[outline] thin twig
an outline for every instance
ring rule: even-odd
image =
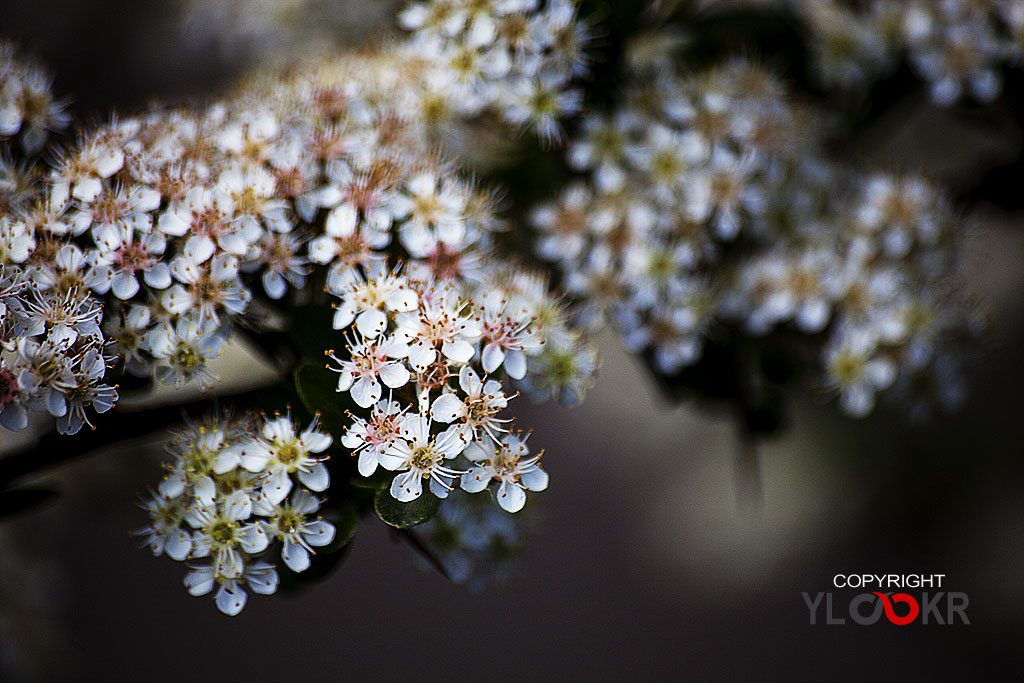
[[[180,404],[156,407],[142,411],[124,412],[114,410],[94,418],[97,428],[74,436],[63,436],[53,431],[41,437],[38,442],[10,455],[0,458],[0,491],[22,478],[59,464],[95,453],[107,446],[145,436],[179,422],[184,414],[209,410],[221,404],[245,407],[252,406],[266,387],[229,394],[224,394],[209,398],[202,398]]]
[[[746,427],[745,423],[741,422],[734,466],[736,484],[737,502],[740,513],[746,517],[756,518],[762,516],[764,505],[764,495],[761,466],[756,436]]]
[[[734,466],[738,504],[741,514],[753,518],[759,518],[763,514],[764,498],[762,471],[759,454],[757,434],[751,424],[750,418],[763,400],[757,361],[748,345],[741,344],[737,352],[737,383],[739,403],[737,416],[738,440]]]
[[[447,580],[452,581],[452,578],[442,562],[424,542],[414,532],[407,528],[394,529],[398,536],[407,542],[420,554]]]

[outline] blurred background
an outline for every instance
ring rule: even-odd
[[[414,563],[410,549],[375,520],[365,519],[343,566],[300,593],[251,600],[242,617],[228,618],[182,589],[182,565],[151,556],[127,533],[145,522],[134,496],[159,477],[160,448],[138,441],[46,473],[42,481],[62,494],[42,509],[0,523],[0,680],[347,680],[616,680],[1020,680],[1024,673],[1024,400],[1024,325],[1024,210],[978,193],[963,209],[970,231],[964,276],[970,290],[988,310],[990,330],[970,379],[970,396],[961,413],[938,422],[914,424],[884,407],[862,422],[843,417],[822,391],[795,396],[788,430],[758,444],[763,502],[743,499],[735,465],[739,439],[732,416],[693,404],[675,405],[662,394],[641,362],[625,353],[612,333],[599,338],[603,364],[597,385],[580,408],[513,403],[520,423],[534,428],[531,444],[546,448],[549,492],[531,497],[530,534],[508,580],[475,592]],[[54,69],[56,92],[73,94],[75,111],[84,122],[101,120],[112,110],[132,112],[151,102],[202,101],[258,63],[288,61],[309,50],[379,44],[390,29],[397,3],[306,0],[231,2],[36,1],[0,7],[0,29]],[[1020,130],[954,108],[936,109],[923,91],[906,97],[859,137],[852,153],[875,164],[917,165],[956,188],[1021,159]],[[970,626],[812,626],[801,592],[834,591],[841,610],[854,593],[831,587],[835,573],[945,573],[944,588],[968,593]],[[238,348],[220,366],[228,388],[253,380],[254,358]],[[17,448],[4,433],[3,449]]]

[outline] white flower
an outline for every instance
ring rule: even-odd
[[[159,360],[166,360],[169,365],[159,367],[156,374],[160,381],[179,385],[184,382],[194,380],[204,390],[219,379],[207,367],[208,361],[220,355],[225,339],[213,329],[204,333],[202,321],[196,321],[193,316],[183,316],[173,325],[169,322],[161,324],[146,335],[146,345],[152,355]]]
[[[531,217],[533,225],[545,234],[537,241],[536,250],[542,258],[552,261],[570,262],[577,258],[586,246],[592,207],[594,199],[589,189],[584,184],[574,184],[565,189],[557,203],[541,205],[534,210]]]
[[[348,428],[342,438],[342,445],[351,450],[353,456],[358,456],[357,468],[360,474],[365,477],[371,476],[377,469],[380,456],[399,435],[399,427],[405,412],[397,401],[384,400],[377,403],[371,411],[369,419],[354,417],[352,425]]]
[[[474,370],[467,365],[459,371],[459,385],[465,395],[465,399],[454,393],[445,393],[433,401],[430,414],[433,419],[443,423],[462,422],[463,434],[466,441],[487,435],[494,439],[498,438],[496,433],[506,431],[501,425],[509,421],[497,418],[498,413],[506,407],[508,400],[501,388],[500,382],[491,379],[481,380]]]
[[[751,153],[739,159],[722,147],[716,147],[712,153],[708,167],[691,175],[686,190],[686,208],[688,217],[692,220],[702,222],[712,217],[711,224],[717,236],[722,240],[729,241],[735,238],[741,227],[741,209],[752,215],[758,215],[763,212],[766,201],[765,193],[754,176],[758,169],[755,156]]]
[[[232,458],[229,452],[231,435],[226,427],[217,422],[194,424],[189,422],[186,430],[178,434],[167,447],[168,452],[176,457],[167,467],[168,472],[159,486],[159,495],[169,498],[191,497],[202,506],[213,505],[217,492],[214,477],[228,472],[237,465],[237,458]]]
[[[481,331],[477,320],[472,315],[472,309],[468,302],[461,299],[454,288],[435,288],[429,298],[421,294],[419,311],[398,314],[396,318],[398,326],[394,334],[394,339],[409,346],[408,360],[411,367],[421,372],[436,359],[438,345],[444,357],[455,363],[468,363],[477,350],[472,342],[480,337]]]
[[[234,216],[233,222],[238,225],[241,234],[255,236],[261,232],[261,222],[274,232],[283,233],[290,231],[293,225],[288,215],[288,201],[275,197],[276,183],[272,174],[262,167],[251,165],[240,166],[236,165],[220,174],[215,185],[217,192],[230,198]]]
[[[493,481],[498,481],[496,494],[498,505],[508,512],[515,513],[522,509],[526,501],[526,491],[544,491],[548,485],[548,475],[539,466],[540,456],[529,457],[529,452],[526,446],[526,438],[520,434],[507,434],[496,444],[490,440],[476,441],[467,448],[465,454],[475,465],[461,478],[461,486],[466,492],[475,493],[481,491]]]
[[[282,558],[287,566],[295,572],[302,572],[310,566],[310,553],[314,553],[312,546],[326,546],[334,539],[335,527],[319,518],[310,520],[309,516],[317,512],[321,503],[307,491],[299,490],[290,499],[274,505],[264,498],[258,499],[253,507],[256,513],[269,519],[263,525],[269,538],[279,540],[283,543]]]
[[[191,568],[184,581],[185,586],[191,595],[198,596],[207,594],[212,591],[216,584],[220,586],[215,596],[216,603],[220,611],[230,616],[240,614],[246,603],[248,597],[242,585],[247,585],[254,593],[266,595],[272,594],[276,591],[279,580],[278,574],[270,564],[263,562],[246,563],[241,573],[236,576],[226,576],[211,565]]]
[[[173,260],[171,270],[175,278],[184,285],[174,285],[161,295],[161,302],[170,313],[181,316],[193,310],[198,311],[203,326],[218,325],[222,311],[235,316],[245,311],[252,296],[251,292],[242,285],[238,276],[239,261],[230,254],[220,253],[206,264],[206,258],[190,256],[187,252]]]
[[[0,216],[0,264],[15,263],[24,263],[36,246],[35,240],[22,221],[11,221],[8,216]]]
[[[180,561],[187,558],[192,549],[192,538],[190,533],[182,527],[187,511],[184,499],[176,497],[170,498],[153,492],[140,504],[150,515],[150,524],[136,531],[135,534],[142,536],[144,545],[150,548],[155,557],[165,553],[173,559]]]
[[[482,300],[481,332],[483,346],[481,354],[481,361],[484,372],[491,373],[503,366],[507,374],[514,379],[522,379],[527,371],[527,355],[536,353],[543,342],[533,327],[537,320],[529,304],[520,297],[512,297],[497,287],[487,287],[478,298]]]
[[[151,230],[153,219],[149,212],[159,207],[161,198],[158,192],[146,185],[138,185],[127,191],[123,187],[107,188],[93,200],[81,202],[79,210],[73,215],[74,230],[75,234],[80,234],[91,227],[95,237],[101,229],[110,228],[146,233]]]
[[[406,185],[406,192],[398,194],[391,200],[391,210],[396,220],[407,219],[398,230],[402,244],[413,257],[422,258],[428,255],[436,246],[438,242],[451,246],[461,245],[466,235],[466,225],[464,216],[467,200],[465,189],[455,181],[450,179],[439,183],[437,178],[431,173],[421,173],[412,177]]]
[[[306,258],[298,255],[301,245],[300,240],[292,234],[265,233],[260,243],[260,254],[257,262],[245,269],[257,269],[262,271],[261,280],[265,291],[270,298],[279,299],[283,297],[289,284],[296,289],[301,289],[305,283],[308,262]]]
[[[91,288],[101,294],[111,290],[118,299],[125,300],[134,297],[140,289],[137,274],[141,273],[146,284],[155,289],[165,289],[172,283],[169,266],[160,259],[167,245],[162,233],[150,232],[137,238],[132,228],[116,225],[106,225],[94,229],[93,233],[98,249],[92,256],[92,269],[88,277]]]
[[[86,407],[91,407],[98,413],[105,413],[115,405],[119,395],[116,388],[101,383],[106,371],[106,362],[100,350],[93,346],[82,354],[74,370],[75,385],[66,391],[65,400],[66,407],[63,414],[57,416],[56,425],[58,433],[67,435],[76,434],[85,425],[92,425],[85,411]]]
[[[259,225],[245,222],[235,222],[234,217],[235,201],[229,196],[208,187],[196,186],[189,189],[180,201],[172,204],[160,217],[156,228],[168,235],[178,237],[188,235],[184,250],[196,263],[202,263],[212,256],[218,248],[229,254],[239,257],[244,257],[262,233]]]
[[[193,535],[192,557],[212,557],[217,574],[227,579],[236,578],[242,575],[245,567],[243,553],[254,554],[263,551],[270,542],[260,522],[254,521],[242,524],[252,515],[252,504],[248,496],[243,491],[236,491],[222,500],[207,505],[197,504],[186,513],[186,521],[197,531]]]
[[[238,450],[241,466],[250,472],[262,473],[265,478],[262,488],[262,495],[273,504],[278,504],[289,494],[293,485],[291,475],[295,475],[302,484],[314,491],[325,491],[329,483],[329,475],[323,461],[312,454],[322,453],[331,445],[332,437],[318,431],[315,418],[301,434],[297,434],[290,417],[285,416],[265,421],[260,437],[243,443]]]
[[[343,360],[332,352],[328,352],[328,356],[341,366],[331,369],[339,373],[339,377],[336,392],[350,391],[353,399],[360,407],[367,408],[379,401],[382,395],[381,381],[391,389],[398,389],[406,384],[412,376],[401,359],[408,355],[409,347],[391,338],[380,340],[364,340],[357,344],[348,346],[349,359]]]
[[[897,368],[891,359],[877,352],[875,339],[866,331],[854,329],[850,330],[840,330],[830,348],[826,350],[826,370],[829,383],[840,393],[841,406],[846,413],[854,417],[866,417],[875,406],[875,393],[890,386],[896,378]]]
[[[446,498],[452,487],[452,480],[462,472],[446,467],[443,461],[457,457],[468,445],[461,431],[456,425],[436,435],[431,435],[431,420],[425,415],[410,415],[403,418],[400,427],[400,436],[384,450],[380,457],[380,465],[388,470],[402,472],[394,478],[390,490],[392,495],[401,502],[408,502],[417,498],[422,494],[422,479],[429,479],[430,492],[442,499]]]
[[[335,262],[341,266],[356,266],[370,262],[374,250],[383,249],[391,240],[389,231],[376,228],[367,221],[361,222],[357,210],[353,204],[346,203],[334,208],[328,215],[325,222],[325,234],[314,238],[309,244],[309,256],[314,263],[325,264]]]
[[[328,282],[329,291],[343,299],[337,306],[333,324],[335,329],[344,329],[355,321],[358,332],[368,339],[374,339],[386,331],[388,319],[387,312],[407,312],[416,310],[419,298],[406,279],[395,272],[387,272],[383,260],[368,266],[369,273],[366,277],[357,268],[349,268],[332,270]]]

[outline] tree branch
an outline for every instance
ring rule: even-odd
[[[255,389],[198,399],[184,403],[158,407],[141,411],[125,412],[114,410],[94,418],[95,426],[93,430],[73,436],[66,436],[51,432],[41,437],[37,443],[19,452],[0,458],[0,490],[4,490],[17,480],[53,466],[98,452],[102,448],[118,443],[139,438],[163,429],[180,421],[185,414],[211,410],[222,404],[245,407],[256,407],[259,399],[268,386]]]

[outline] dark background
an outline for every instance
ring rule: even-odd
[[[846,419],[818,391],[797,395],[789,430],[760,444],[764,500],[758,511],[738,499],[734,463],[738,440],[730,416],[666,402],[638,362],[622,353],[611,333],[600,337],[603,366],[598,386],[581,408],[513,403],[520,425],[536,429],[530,443],[545,448],[550,491],[530,498],[534,530],[512,580],[477,594],[413,565],[409,549],[372,520],[364,520],[344,566],[297,596],[252,597],[239,618],[219,614],[210,598],[191,598],[182,587],[183,564],[149,556],[126,532],[145,523],[133,496],[159,476],[159,456],[149,444],[130,444],[48,474],[47,481],[64,495],[49,507],[0,525],[0,677],[4,680],[472,680],[1021,680],[1024,606],[1024,411],[1021,325],[1024,255],[1021,215],[1012,205],[978,197],[962,206],[970,231],[964,272],[969,288],[989,310],[990,328],[972,373],[970,398],[960,414],[929,424],[912,424],[884,405],[865,422]],[[0,33],[14,37],[55,69],[57,92],[73,94],[80,120],[97,122],[109,111],[133,112],[150,100],[179,101],[212,95],[267,53],[250,42],[192,36],[173,3],[39,1],[29,2],[0,3]],[[996,166],[1019,159],[1019,133],[963,110],[936,110],[912,92],[861,136],[854,148],[858,158],[897,165],[909,158],[960,187],[972,187]],[[839,607],[860,591],[831,588],[833,574],[866,573],[946,574],[944,588],[969,593],[971,626],[811,626],[801,592],[833,591]],[[391,11],[387,3],[354,3],[333,11],[341,38],[373,40]]]

